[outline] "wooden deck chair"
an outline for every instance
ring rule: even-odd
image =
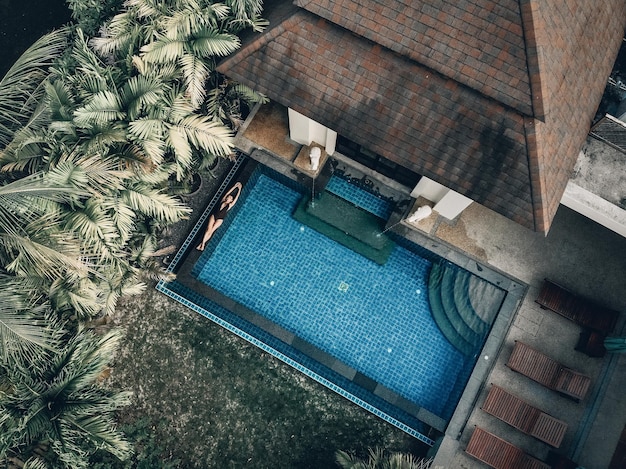
[[[507,365],[511,369],[524,375],[548,388],[556,391],[577,401],[583,400],[589,388],[591,380],[588,376],[570,369],[542,353],[517,340]]]
[[[517,447],[507,441],[500,438],[478,427],[474,430],[466,449],[466,453],[496,469],[551,469],[551,466],[527,454]]]
[[[559,447],[567,429],[567,423],[557,419],[547,414],[523,400],[513,395],[493,384],[483,405],[482,410],[496,417],[521,431],[534,437],[556,448]]]
[[[544,309],[548,309],[564,317],[585,328],[600,332],[605,335],[613,331],[617,322],[619,314],[618,312],[602,306],[573,293],[552,281],[545,279],[536,302]]]

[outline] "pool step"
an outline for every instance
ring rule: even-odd
[[[293,218],[369,259],[381,265],[387,261],[395,245],[389,237],[382,233],[384,229],[384,220],[340,197],[328,191],[323,191],[311,205],[309,196],[302,198],[293,214]]]
[[[433,263],[429,279],[429,299],[434,320],[448,341],[465,355],[472,356],[478,353],[489,330],[491,321],[497,313],[504,295],[500,290],[477,278],[470,273],[446,262]],[[478,313],[473,305],[481,302],[481,298],[472,298],[476,293],[485,295],[489,305],[489,312],[484,308]]]

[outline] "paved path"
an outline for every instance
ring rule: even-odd
[[[447,441],[435,462],[442,467],[457,468],[483,468],[483,464],[466,455],[464,451],[474,426],[478,425],[507,439],[542,460],[548,456],[549,446],[522,433],[486,414],[480,408],[490,383],[498,384],[568,423],[568,429],[559,452],[575,460],[587,469],[606,469],[626,421],[626,400],[622,398],[626,382],[626,355],[607,354],[604,358],[591,358],[574,350],[580,331],[579,327],[562,317],[540,308],[534,301],[544,278],[549,278],[580,294],[598,301],[611,308],[622,312],[614,335],[626,334],[623,330],[626,313],[626,239],[562,206],[547,237],[532,232],[474,203],[453,224],[440,220],[425,221],[424,228],[428,235],[458,248],[496,269],[514,277],[528,285],[528,291],[514,320],[470,418],[457,441]],[[509,370],[505,365],[515,340],[521,340],[567,365],[593,377],[592,391],[582,403],[575,403]]]

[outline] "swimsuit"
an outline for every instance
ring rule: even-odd
[[[225,205],[224,207],[219,209],[214,215],[215,220],[223,220],[225,217],[230,207],[228,206],[230,205]]]
[[[223,220],[231,207],[231,206],[228,204],[218,210],[214,215],[215,220]],[[228,193],[225,197],[229,196],[230,195],[234,199],[236,198],[238,193],[239,193],[239,189],[238,187],[230,193]]]

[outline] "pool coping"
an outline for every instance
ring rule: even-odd
[[[218,197],[231,183],[236,174],[243,172],[247,157],[241,153],[231,170],[191,231],[167,270],[177,274],[177,283],[218,305],[291,347],[392,406],[445,435],[457,439],[460,435],[476,402],[486,377],[494,363],[489,358],[477,361],[452,416],[448,421],[432,413],[365,376],[309,343],[247,308],[198,281],[190,272],[201,254],[190,244],[195,240],[218,201]],[[398,223],[393,232],[503,289],[506,293],[503,303],[479,357],[496,357],[515,313],[519,307],[527,289],[526,285],[504,274],[484,265],[455,249]],[[166,281],[157,283],[157,289],[297,369],[310,377],[428,445],[432,447],[435,441],[419,431],[333,383],[323,376],[305,367],[246,331],[228,322],[168,287]],[[301,184],[299,176],[290,172],[282,175]],[[394,224],[394,215],[400,221],[403,215],[395,212],[388,224]],[[252,169],[247,168],[244,172],[251,173]]]

